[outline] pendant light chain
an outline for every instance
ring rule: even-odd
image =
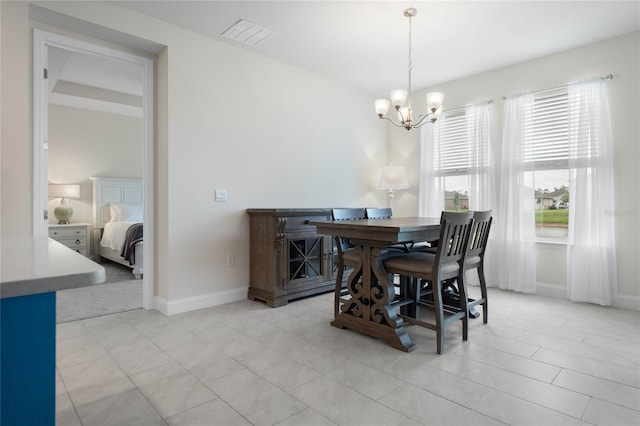
[[[413,16],[409,15],[409,29],[408,52],[408,90],[407,94],[408,108],[411,109],[411,84],[412,62],[412,17]]]

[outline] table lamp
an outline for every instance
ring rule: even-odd
[[[78,199],[80,196],[80,185],[76,184],[48,184],[48,197],[52,199],[61,198],[60,204],[54,209],[54,214],[59,224],[69,224],[73,214],[73,210],[68,200],[66,199]]]
[[[380,167],[380,180],[377,189],[383,189],[388,190],[388,206],[393,209],[394,190],[401,189],[405,189],[409,187],[407,177],[403,166],[394,166],[390,165]]]

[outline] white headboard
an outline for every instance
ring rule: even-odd
[[[143,183],[142,179],[123,178],[91,177],[93,184],[93,224],[94,228],[103,228],[105,223],[110,220],[110,204],[114,203],[121,204],[143,204]]]

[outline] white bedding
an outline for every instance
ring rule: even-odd
[[[120,221],[122,222],[110,221],[105,224],[103,234],[100,243],[101,247],[106,247],[121,252],[124,245],[127,230],[132,225],[140,222]]]

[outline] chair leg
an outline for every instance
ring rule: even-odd
[[[488,301],[486,284],[483,265],[483,261],[478,268],[478,272],[481,290],[481,295],[483,299],[483,305],[482,303],[483,311],[483,323],[487,325],[488,319]]]
[[[463,339],[465,342],[468,338],[468,319],[469,315],[468,308],[468,299],[466,283],[464,269],[458,278],[459,305],[461,311],[465,315],[461,318],[462,322],[462,331]]]
[[[444,314],[442,298],[442,285],[441,280],[437,279],[431,284],[434,286],[433,290],[434,308],[436,327],[437,349],[438,354],[444,354]]]
[[[412,281],[413,296],[414,298],[412,306],[413,317],[417,319],[419,318],[419,305],[421,297],[422,283],[420,279],[416,278],[410,278]]]
[[[340,311],[340,299],[342,287],[342,281],[344,268],[344,264],[339,264],[336,277],[336,283],[334,293],[334,318],[338,318]]]
[[[409,298],[413,299],[411,303],[402,307],[401,308],[401,314],[411,317],[415,318],[415,309],[414,302],[415,300],[413,290],[411,283],[411,277],[400,275],[400,298],[404,300]]]

